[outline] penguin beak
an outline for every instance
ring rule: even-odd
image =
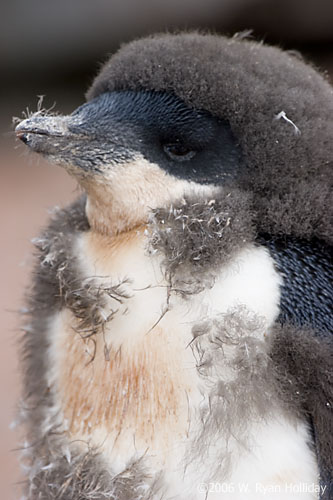
[[[56,148],[59,148],[64,140],[68,141],[70,134],[68,128],[68,116],[49,116],[36,113],[35,114],[19,123],[15,129],[16,137],[29,147],[32,150],[38,153],[52,154],[56,153]]]
[[[88,176],[92,174],[101,173],[101,170],[94,160],[94,147],[92,147],[92,138],[88,135],[82,133],[77,118],[70,116],[42,115],[38,112],[19,123],[15,129],[16,137],[29,147],[29,149],[44,156],[53,163],[62,166],[71,174],[79,179]],[[69,130],[72,125],[75,130]]]
[[[128,145],[128,141],[120,141],[119,125],[115,124],[110,128],[114,130],[114,135],[109,140],[97,133],[95,128],[98,123],[94,116],[88,118],[79,111],[67,116],[55,115],[47,115],[37,112],[17,125],[15,130],[16,136],[34,152],[42,154],[52,162],[66,168],[72,174],[79,177],[104,172],[111,166],[119,163],[123,164],[133,159],[135,154]]]

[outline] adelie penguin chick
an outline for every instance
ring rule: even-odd
[[[25,451],[28,478],[25,495],[29,500],[150,499],[214,500],[330,498],[332,481],[332,341],[330,336],[331,290],[331,166],[333,158],[333,89],[316,71],[291,54],[255,42],[191,33],[155,36],[125,45],[102,69],[88,93],[88,101],[67,117],[36,113],[16,126],[16,134],[28,147],[64,167],[82,186],[86,194],[66,210],[58,210],[36,244],[39,254],[30,306],[31,322],[24,339],[24,415],[28,444]]]

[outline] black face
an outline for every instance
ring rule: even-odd
[[[54,116],[37,113],[19,124],[16,129],[17,136],[33,150],[46,156],[56,163],[78,167],[76,175],[103,175],[112,165],[138,161],[142,158],[158,165],[173,176],[203,184],[223,184],[240,176],[241,158],[240,149],[228,123],[205,112],[192,109],[177,97],[166,93],[125,91],[121,92],[104,93],[80,107],[69,116]]]
[[[72,122],[67,125],[72,134],[87,138],[81,146],[81,156],[90,156],[90,160],[94,157],[94,167],[98,169],[99,165],[110,163],[121,163],[137,159],[138,153],[150,162],[156,163],[162,168],[176,177],[203,183],[219,184],[238,176],[241,165],[241,157],[240,150],[227,122],[214,117],[207,113],[191,109],[175,96],[166,93],[125,91],[119,92],[105,93],[80,107],[71,115]],[[94,155],[94,150],[99,152]]]

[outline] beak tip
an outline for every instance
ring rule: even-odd
[[[24,144],[28,144],[28,135],[31,128],[30,122],[29,119],[23,119],[15,128],[15,134],[17,139],[21,140]]]

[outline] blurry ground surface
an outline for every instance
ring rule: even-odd
[[[29,285],[29,273],[32,261],[33,247],[30,241],[39,231],[48,218],[48,209],[55,205],[63,205],[76,196],[76,185],[61,168],[49,165],[35,156],[26,153],[23,145],[16,149],[13,135],[1,135],[0,140],[1,153],[0,162],[0,225],[1,229],[0,246],[0,274],[1,278],[0,297],[0,332],[1,338],[0,363],[0,500],[17,500],[21,497],[19,488],[12,486],[19,479],[18,454],[12,451],[18,444],[17,433],[9,431],[9,424],[14,419],[19,390],[19,372],[17,358],[17,346],[21,319],[16,311],[23,305],[24,292]],[[67,75],[62,76],[62,81],[53,82],[51,86],[45,77],[28,86],[23,82],[17,81],[15,86],[8,87],[1,103],[0,130],[5,131],[11,129],[10,119],[11,115],[20,115],[27,104],[34,111],[37,101],[36,94],[47,93],[45,104],[50,107],[57,100],[57,110],[63,113],[69,112],[82,102],[84,90],[89,83],[90,76],[86,74],[82,79],[73,80]],[[327,51],[315,52],[312,57],[322,69],[326,68],[333,73],[333,56]]]

